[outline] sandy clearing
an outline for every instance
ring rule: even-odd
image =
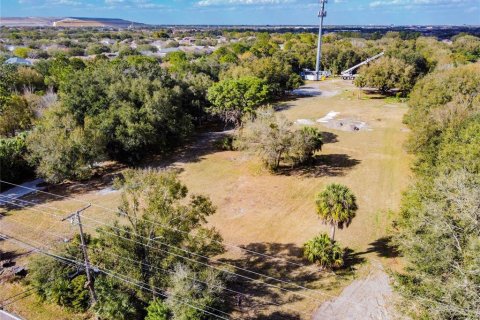
[[[388,306],[393,294],[389,278],[378,261],[366,278],[355,281],[345,288],[339,297],[324,303],[315,313],[313,317],[314,320],[322,320],[326,319],[333,320],[362,320],[366,319],[383,320],[388,320],[392,319],[391,309]]]

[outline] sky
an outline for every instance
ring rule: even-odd
[[[246,24],[296,25],[317,24],[318,18],[319,0],[0,0],[0,17],[38,16],[51,17],[92,17],[119,18],[151,24]],[[480,0],[329,0],[326,5],[327,17],[325,21],[326,25],[410,25],[414,24],[429,25],[461,25],[465,24],[480,25]]]

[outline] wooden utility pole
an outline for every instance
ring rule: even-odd
[[[87,209],[92,205],[90,204],[62,219],[62,221],[69,220],[67,219],[72,219],[72,224],[78,223],[80,234],[81,244],[84,260],[85,268],[86,272],[87,282],[85,286],[89,288],[89,290],[93,304],[95,304],[97,300],[94,285],[94,281],[93,277],[90,272],[90,266],[85,238],[82,225],[81,218],[81,213]]]

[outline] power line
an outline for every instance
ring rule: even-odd
[[[309,295],[292,291],[281,287],[277,285],[272,284],[227,270],[184,256],[164,249],[153,247],[147,244],[122,236],[121,235],[103,230],[101,232],[115,236],[156,250],[171,254],[178,257],[215,269],[219,271],[231,274],[235,276],[250,280],[253,282],[259,282],[271,287],[285,292],[289,292],[299,296],[315,300],[322,303],[324,301]],[[246,271],[250,273],[265,277],[266,278],[294,286],[298,288],[302,289],[326,296],[336,297],[316,290],[310,289],[292,282],[272,277],[243,268],[235,266],[231,264],[220,262],[222,264],[233,267],[239,270]],[[179,247],[173,246],[157,240],[153,240],[112,226],[91,218],[83,217],[89,220],[94,221],[106,226],[120,230],[132,235],[138,236],[147,240],[159,243],[174,248],[181,250],[181,251],[205,258],[206,260],[210,261],[211,259],[205,256],[194,253]],[[40,210],[29,208],[27,209],[45,213],[58,217],[57,215]],[[7,202],[20,207],[25,208],[26,206],[19,205],[13,202],[3,200],[1,201]],[[26,202],[25,200],[18,200]]]
[[[242,275],[231,272],[227,270],[221,269],[216,267],[184,256],[178,255],[167,250],[168,251],[158,248],[152,247],[148,245],[142,243],[113,233],[102,231],[108,234],[130,241],[144,245],[153,249],[172,254],[179,257],[193,262],[198,263],[211,268],[243,278],[249,280],[253,282],[259,282],[262,284],[275,288],[279,289],[283,291],[302,296],[307,298],[316,300],[322,302],[324,302],[313,297],[292,291],[286,289],[278,286],[255,279]],[[41,210],[39,210],[20,205],[13,202],[2,200],[0,199],[0,202],[4,202],[12,204],[20,207],[39,212],[46,213],[55,217],[59,217],[60,216]],[[414,296],[420,299],[444,305],[449,307],[451,307],[440,302],[422,297],[418,296]],[[346,302],[346,303],[359,305],[365,307],[361,304],[349,301]],[[319,293],[335,298],[335,296],[320,292]],[[29,201],[17,199],[16,200],[25,202]],[[109,226],[110,225],[99,222],[101,224]],[[39,205],[35,203],[29,202],[36,205]],[[463,312],[462,314],[469,315]],[[1,197],[5,198],[5,196],[0,196]]]
[[[125,276],[118,273],[113,272],[108,269],[95,266],[98,271],[116,278],[124,282],[129,283],[138,287],[142,289],[146,289],[154,294],[157,294],[165,298],[171,298],[166,294],[149,288],[147,284],[139,281],[132,281]],[[36,250],[41,253],[56,259],[62,262],[68,261],[81,266],[83,264],[75,259],[73,260],[65,257],[50,253],[45,250],[36,247],[26,242],[5,234],[0,234],[0,238],[7,240],[12,240],[14,241],[30,247]],[[216,317],[220,319],[229,320],[229,319],[224,317],[200,308],[195,306],[190,303],[182,302],[181,299],[173,298],[174,299],[197,310]],[[228,314],[220,310],[216,309],[212,307],[204,306],[205,307],[210,308],[227,315],[228,317]],[[29,241],[39,244],[39,243],[33,240],[29,239]],[[152,287],[156,289],[161,289],[153,286]]]
[[[73,197],[60,195],[49,192],[12,183],[0,179],[0,182],[23,188],[50,195],[57,197],[71,199],[71,200],[85,204],[91,204],[91,206],[103,209],[108,211],[115,215],[119,215],[124,216],[128,218],[132,218],[138,221],[144,221],[156,225],[171,229],[172,230],[188,234],[188,232],[174,227],[167,224],[164,224],[147,219],[130,216],[121,211],[117,210],[97,204],[77,199]],[[300,267],[304,267],[304,265],[302,264],[290,261],[282,257],[278,257],[249,249],[236,245],[226,242],[222,242],[211,238],[207,236],[202,236],[202,238],[212,240],[212,241],[229,247],[234,248],[256,255],[277,260],[281,260],[288,264],[293,265]],[[50,208],[54,208],[57,210],[64,211],[62,209],[50,206]],[[172,220],[176,219],[177,217],[173,219]]]
[[[272,304],[278,307],[283,307],[292,311],[302,313],[306,315],[310,316],[310,314],[306,312],[277,303],[273,301],[268,301],[265,299],[241,292],[225,287],[212,284],[187,276],[190,279],[196,282],[204,284],[213,287],[221,288],[232,293],[238,294],[247,297],[260,300],[265,303]],[[125,257],[112,253],[108,251],[103,252],[109,255],[133,263],[140,263],[144,266],[171,273],[172,274],[176,273],[172,270],[159,267],[139,261],[138,261]],[[28,228],[28,229],[35,230],[32,227],[24,223],[22,223],[12,218],[11,220],[15,221],[15,222]],[[63,238],[63,236],[57,233],[46,231],[48,233],[57,236],[61,241]]]
[[[284,288],[271,284],[241,275],[222,269],[210,265],[187,257],[178,255],[169,251],[164,250],[159,248],[152,247],[148,245],[142,243],[113,233],[102,231],[108,234],[130,241],[144,245],[153,249],[168,253],[193,262],[198,263],[217,270],[221,271],[250,280],[253,282],[259,282],[262,284],[276,288],[293,294],[302,296],[322,302],[324,302],[313,297],[288,290]],[[15,203],[10,201],[0,200],[0,202],[6,202],[20,207],[39,212],[46,213],[55,217],[59,217],[59,216],[42,210],[38,210],[26,207]],[[421,299],[444,305],[450,307],[437,301],[418,296],[414,296]],[[346,301],[346,303],[358,305],[365,308],[362,304],[349,301]],[[325,293],[319,292],[319,293],[327,295],[336,298],[335,296],[329,295]],[[26,202],[28,201],[22,200],[18,200],[21,201]],[[462,314],[467,315],[464,311]],[[0,197],[5,197],[3,196],[0,195]]]

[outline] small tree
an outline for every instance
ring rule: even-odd
[[[316,196],[316,206],[318,214],[325,224],[330,224],[331,228],[331,239],[334,240],[335,236],[335,232],[337,227],[341,229],[345,226],[348,227],[355,216],[357,209],[356,198],[349,188],[340,184],[333,183],[327,186],[324,191],[323,191]]]
[[[304,256],[308,261],[317,263],[323,268],[339,267],[343,265],[344,261],[343,259],[344,251],[334,241],[330,239],[326,233],[323,233],[309,241],[304,244]]]
[[[313,159],[314,154],[318,151],[320,151],[323,145],[322,136],[321,132],[317,129],[313,127],[303,127],[300,129],[295,131],[293,135],[292,141],[289,152],[289,157],[294,165],[305,163]]]
[[[290,162],[293,166],[304,163],[311,159],[316,151],[320,150],[322,143],[321,132],[312,127],[305,127],[295,130],[292,122],[286,119],[283,115],[276,113],[270,108],[264,108],[257,112],[256,118],[246,122],[239,134],[235,143],[235,146],[240,149],[248,149],[256,152],[262,159],[266,167],[273,171],[279,168],[282,161]]]
[[[252,114],[260,106],[266,102],[269,96],[269,86],[262,80],[255,77],[246,76],[238,79],[230,79],[221,81],[213,85],[208,91],[207,97],[213,106],[210,108],[210,112],[215,115],[219,115],[223,121],[232,123],[238,127],[241,122],[241,118],[246,114]]]

